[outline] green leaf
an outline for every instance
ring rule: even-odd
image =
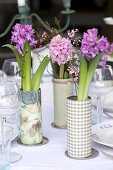
[[[94,74],[95,70],[96,69],[101,58],[104,52],[100,52],[100,54],[95,57],[91,62],[89,65],[88,70],[87,77],[86,88],[84,98],[84,100],[86,100],[88,96],[88,92],[91,81]]]
[[[76,52],[80,59],[80,71],[79,86],[77,100],[79,101],[83,101],[84,99],[84,95],[86,86],[87,76],[87,64],[85,59],[83,55],[82,57],[82,55],[76,48]]]
[[[31,91],[32,90],[31,87],[31,49],[29,44],[27,40],[24,46],[23,53],[25,61],[24,61],[22,70],[23,74],[23,79],[22,83],[23,87],[22,86],[24,92],[25,91]]]
[[[51,63],[52,68],[53,72],[53,78],[59,79],[59,73],[60,65],[59,67],[58,63],[55,62],[54,64]]]
[[[16,57],[20,71],[22,67],[22,60],[23,62],[22,58],[21,54],[20,56],[17,50],[15,49],[14,48],[12,45],[8,44],[1,46],[3,47],[7,47],[11,49],[14,53]]]
[[[50,62],[50,59],[47,55],[42,61],[40,64],[40,65],[34,75],[32,79],[32,91],[38,91],[40,86],[40,84],[44,71],[49,62]]]

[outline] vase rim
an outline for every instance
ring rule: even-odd
[[[67,97],[67,100],[70,100],[78,102],[86,102],[91,100],[91,97],[89,95],[88,98],[89,99],[81,101],[77,101],[77,96],[74,95],[72,96]]]
[[[48,47],[49,47],[49,44],[46,44],[46,45],[40,48],[39,47],[34,49],[33,48],[33,52],[39,52]]]
[[[69,82],[73,82],[73,78],[65,79],[57,79],[53,78],[53,82],[56,83],[65,83],[66,81],[66,84],[69,80]]]
[[[38,89],[40,90],[34,91],[24,91],[21,89],[19,89],[19,91],[24,92],[40,92],[41,90],[41,88]]]

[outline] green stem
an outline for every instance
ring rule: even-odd
[[[64,64],[61,64],[60,66],[59,79],[63,79],[64,73]]]

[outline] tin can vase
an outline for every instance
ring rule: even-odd
[[[67,115],[66,107],[67,103],[67,97],[73,94],[73,79],[53,79],[53,88],[54,104],[54,126],[58,127],[59,128],[66,128],[67,126],[67,117],[66,119]]]
[[[20,109],[19,107],[20,115],[20,139],[22,144],[31,145],[40,144],[42,141],[42,119],[41,102],[41,91],[39,88],[39,91],[19,91],[18,94]]]
[[[91,135],[91,99],[89,96],[88,100],[84,101],[77,101],[77,97],[75,96],[71,96],[67,98],[67,153],[69,157],[76,158],[85,158],[90,156],[91,154],[91,144],[92,140]]]

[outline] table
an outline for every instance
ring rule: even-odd
[[[69,158],[65,156],[65,152],[67,148],[66,133],[66,129],[56,129],[50,126],[53,121],[53,114],[52,87],[52,83],[43,83],[41,84],[42,90],[42,96],[43,100],[42,105],[42,110],[43,116],[42,114],[43,132],[43,136],[48,137],[49,141],[49,143],[45,145],[39,146],[24,146],[17,144],[17,139],[15,139],[12,143],[12,151],[18,152],[19,153],[23,155],[23,159],[20,161],[16,163],[11,164],[11,166],[10,170],[96,170],[94,169],[103,170],[113,170],[113,159],[108,158],[103,155],[100,152],[98,157],[92,159],[86,160],[74,160]],[[108,148],[104,146],[94,143],[92,143],[92,147],[97,149],[99,150],[108,151],[106,152],[111,151],[112,155],[113,149]]]

